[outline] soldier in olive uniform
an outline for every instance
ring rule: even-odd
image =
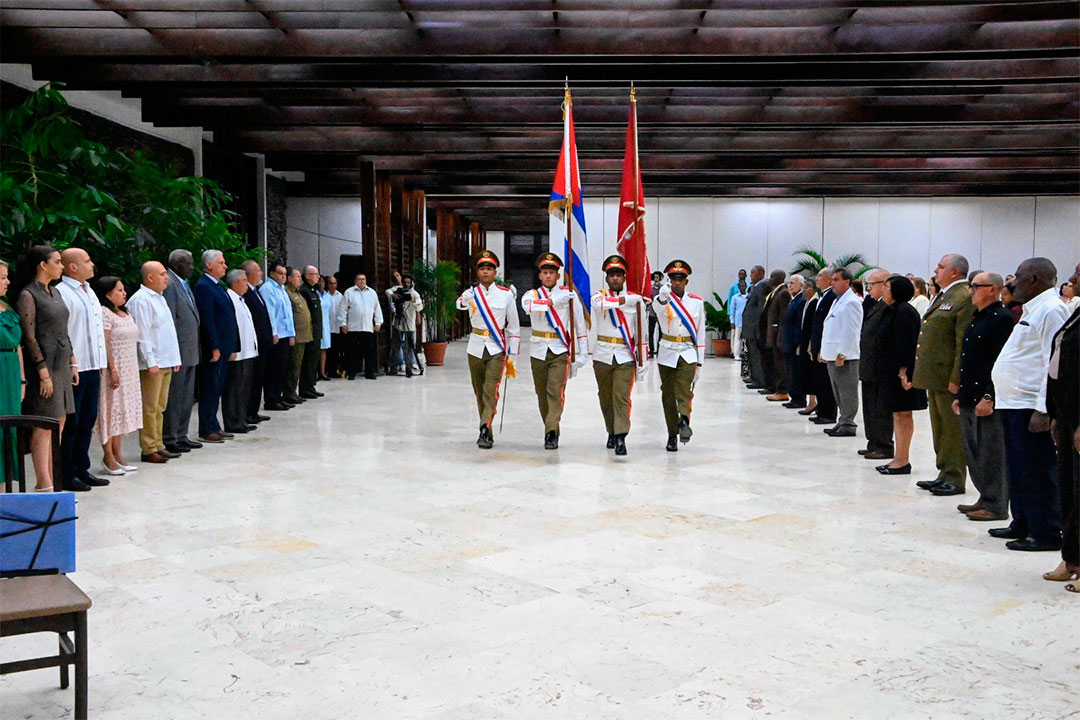
[[[458,299],[456,305],[458,309],[469,313],[471,329],[467,350],[470,374],[481,423],[477,446],[489,450],[493,445],[492,421],[497,409],[499,386],[512,355],[517,355],[520,341],[520,324],[514,297],[509,288],[494,284],[496,270],[499,263],[498,257],[489,250],[483,250],[476,256],[475,265],[478,284],[466,290]]]
[[[545,252],[535,260],[541,286],[523,293],[521,304],[524,311],[530,315],[532,330],[530,341],[530,354],[533,379],[541,416],[545,427],[544,448],[558,449],[560,419],[564,408],[566,382],[587,362],[587,344],[588,334],[582,304],[568,286],[557,286],[563,263],[555,253]],[[569,345],[574,345],[576,352],[574,363],[570,362]]]
[[[297,404],[305,402],[297,393],[301,369],[305,355],[312,344],[312,320],[308,304],[299,291],[302,281],[300,269],[289,268],[285,288],[292,310],[295,329],[295,342],[290,348],[290,354],[283,396],[288,403]]]
[[[630,428],[630,398],[635,378],[643,378],[647,366],[637,366],[638,360],[647,349],[643,332],[639,332],[638,314],[646,308],[641,295],[625,291],[627,261],[621,255],[611,255],[603,263],[608,290],[594,292],[591,299],[593,323],[597,330],[596,343],[593,350],[593,367],[597,382],[599,399],[608,435],[607,447],[615,450],[615,455],[627,455],[625,440]]]
[[[305,352],[300,370],[299,383],[299,394],[302,399],[315,399],[324,395],[316,389],[316,385],[323,329],[322,324],[322,305],[316,285],[321,275],[317,267],[309,265],[304,268],[303,279],[304,281],[299,289],[299,293],[307,303],[311,319],[312,344]]]
[[[964,494],[966,484],[966,466],[960,418],[952,410],[951,406],[958,389],[963,336],[975,312],[967,283],[968,261],[961,255],[951,254],[943,257],[935,269],[935,280],[942,289],[923,315],[912,382],[915,387],[927,390],[938,476],[933,480],[918,481],[916,485],[936,495],[946,496]]]
[[[705,324],[704,301],[699,295],[685,292],[692,269],[684,260],[674,260],[664,269],[670,280],[670,285],[662,285],[652,303],[661,331],[658,364],[661,382],[662,401],[668,435],[666,450],[673,452],[678,451],[678,442],[688,442],[692,434],[690,419],[693,390],[704,360],[704,330]]]

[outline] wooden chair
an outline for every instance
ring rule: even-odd
[[[75,665],[75,717],[79,720],[87,719],[88,677],[87,650],[87,611],[91,606],[91,601],[72,580],[53,569],[43,568],[25,572],[5,572],[0,580],[0,638],[39,632],[57,632],[59,649],[57,655],[33,658],[0,664],[0,675],[50,667],[59,667],[61,689],[69,687],[69,665]],[[51,429],[54,478],[54,491],[61,491],[59,422],[55,419],[36,416],[0,416],[0,446],[10,460],[10,437],[15,439],[15,462],[4,462],[5,492],[10,493],[16,483],[21,493],[26,491],[26,455],[32,428]],[[68,636],[74,634],[74,641]]]
[[[65,575],[55,574],[12,578],[0,580],[0,637],[4,637],[41,632],[57,632],[59,639],[59,651],[57,655],[33,658],[0,664],[0,675],[50,667],[60,667],[60,687],[65,690],[69,685],[68,665],[75,664],[75,720],[85,720],[87,716],[88,683],[87,642],[87,611],[91,606],[91,600]],[[74,643],[67,637],[69,632],[74,633]]]
[[[47,429],[51,430],[52,450],[52,462],[55,491],[61,491],[61,464],[59,421],[49,417],[22,415],[0,415],[0,450],[6,459],[3,464],[5,492],[12,493],[14,484],[18,484],[19,492],[26,492],[26,456],[29,451],[30,435],[34,428]],[[9,443],[14,436],[15,455],[14,463],[10,462]]]

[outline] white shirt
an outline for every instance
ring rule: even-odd
[[[1021,317],[996,360],[992,372],[995,395],[994,405],[996,409],[1033,409],[1042,413],[1046,412],[1047,377],[1053,337],[1068,319],[1069,314],[1054,288],[1050,288],[1027,302],[1023,306]]]
[[[378,296],[375,290],[369,286],[361,290],[354,285],[345,291],[337,308],[336,323],[337,328],[346,327],[349,332],[374,332],[374,325],[383,325],[383,315]]]
[[[824,322],[821,351],[821,358],[827,362],[834,362],[838,355],[844,355],[845,360],[859,360],[861,329],[863,314],[862,299],[850,288],[834,302]]]
[[[908,303],[919,313],[920,317],[924,315],[930,304],[929,298],[924,295],[919,295],[913,297]]]
[[[181,364],[180,351],[171,311],[163,295],[143,285],[127,300],[126,305],[140,332],[137,345],[139,369],[144,370],[156,366],[162,369],[170,369]]]
[[[565,286],[556,286],[550,291],[543,291],[539,288],[529,290],[522,296],[521,305],[524,311],[530,315],[532,330],[530,341],[530,356],[542,360],[546,358],[548,350],[557,356],[568,352],[568,348],[559,335],[556,327],[552,325],[548,318],[548,311],[553,313],[552,319],[556,319],[562,323],[562,328],[567,335],[573,333],[576,338],[577,356],[582,357],[588,354],[588,330],[581,301],[574,302],[574,328],[571,332],[570,317],[570,300],[577,297]],[[554,337],[543,337],[536,333],[554,334]]]
[[[657,364],[675,369],[681,356],[689,364],[703,364],[705,355],[705,323],[704,300],[698,295],[687,292],[679,299],[687,312],[697,338],[696,343],[690,339],[690,331],[673,308],[674,299],[662,303],[659,297],[654,298],[652,304],[661,332]],[[666,339],[662,336],[687,338],[678,342]]]
[[[637,319],[639,307],[644,311],[644,302],[642,296],[624,290],[616,295],[609,290],[592,293],[591,301],[593,324],[597,331],[597,339],[593,349],[593,361],[605,364],[624,364],[635,360],[623,339],[619,325],[614,324],[611,317],[613,312],[618,322],[619,310],[625,318],[629,340],[636,346],[636,352],[641,353],[645,347],[638,337]],[[619,297],[626,297],[625,304],[620,305],[618,301]],[[609,338],[613,340],[600,339]]]
[[[510,289],[493,283],[485,289],[482,283],[473,288],[474,298],[465,301],[464,296],[458,298],[456,303],[457,309],[469,312],[471,328],[485,333],[470,332],[467,353],[475,357],[482,358],[486,348],[491,356],[504,352],[494,337],[490,335],[488,327],[479,311],[475,294],[481,292],[497,326],[496,330],[504,335],[509,355],[517,355],[519,351],[520,337],[520,323],[516,307],[515,298]]]
[[[341,326],[337,322],[337,317],[343,298],[343,294],[335,290],[330,294],[331,298],[331,311],[330,313],[331,325],[330,334],[339,334]]]
[[[253,358],[258,355],[258,346],[252,316],[249,308],[242,298],[229,287],[227,293],[233,303],[240,340],[240,349],[231,361],[239,361]]]
[[[75,362],[80,372],[101,369],[107,367],[107,361],[101,305],[96,295],[87,283],[82,283],[68,276],[64,275],[56,287],[69,311],[68,330]]]

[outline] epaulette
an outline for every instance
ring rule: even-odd
[[[563,286],[560,286],[560,289],[567,290],[571,289],[566,285]]]
[[[497,288],[505,291],[509,291],[509,288],[505,286],[500,285],[496,285]]]
[[[701,300],[702,298],[701,296],[693,293],[687,293],[690,298]]]

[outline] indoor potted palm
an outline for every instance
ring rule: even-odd
[[[459,265],[452,261],[441,261],[437,263],[418,259],[413,267],[414,287],[421,296],[424,306],[423,318],[424,338],[422,345],[427,365],[442,365],[448,345],[448,330],[457,315],[456,302],[461,279],[461,270]]]
[[[727,312],[727,303],[714,291],[713,296],[716,302],[716,306],[705,300],[706,330],[716,334],[712,341],[714,355],[723,357],[731,355],[731,343],[728,336],[731,328],[730,318]]]

